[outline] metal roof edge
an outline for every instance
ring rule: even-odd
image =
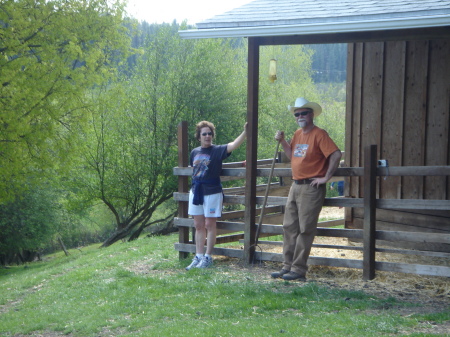
[[[346,33],[353,32],[376,31],[402,29],[435,27],[450,26],[450,14],[445,15],[427,16],[368,21],[359,21],[345,22],[308,24],[260,26],[248,27],[225,28],[205,29],[181,30],[179,32],[181,38],[186,39],[209,38],[246,37],[271,36],[302,35],[314,35],[332,33]]]

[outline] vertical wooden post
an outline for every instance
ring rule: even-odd
[[[186,167],[189,165],[188,146],[188,125],[187,121],[181,121],[178,126],[178,167]],[[187,176],[178,176],[178,191],[183,193],[189,192],[189,185]],[[178,201],[178,217],[183,218],[188,218],[188,202],[184,201]],[[179,243],[189,243],[189,228],[183,226],[179,228]],[[179,252],[179,258],[182,259],[189,257],[187,252]]]
[[[246,167],[245,205],[245,211],[244,220],[245,224],[244,233],[244,253],[243,260],[247,263],[251,263],[253,260],[255,249],[254,245],[255,241],[256,229],[255,219],[256,215],[256,181],[257,159],[258,114],[259,69],[259,42],[258,38],[248,37],[248,70],[247,103],[247,120],[248,124],[247,128]]]
[[[375,248],[376,214],[376,181],[377,159],[376,160],[377,152],[377,145],[369,145],[371,146],[366,146],[364,156],[364,211],[363,244],[363,280],[372,280],[375,276]]]

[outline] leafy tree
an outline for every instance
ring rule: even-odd
[[[179,25],[156,25],[156,33],[147,39],[143,56],[139,59],[131,77],[124,77],[117,83],[98,90],[94,99],[98,104],[91,116],[91,131],[85,135],[87,142],[85,153],[85,170],[77,172],[76,184],[84,189],[88,200],[100,199],[110,210],[116,219],[116,227],[111,235],[102,245],[107,246],[126,237],[136,239],[144,229],[154,223],[166,220],[152,218],[156,209],[171,197],[176,188],[176,178],[171,172],[177,161],[177,126],[182,120],[195,121],[206,119],[213,121],[219,129],[219,134],[236,137],[244,124],[245,106],[245,64],[237,51],[231,48],[228,40],[211,40],[189,41],[181,40],[177,33]],[[174,208],[166,213],[168,218],[173,217]],[[191,147],[199,145],[190,138]],[[236,63],[238,67],[230,66]]]
[[[123,5],[120,1],[88,0],[84,1],[68,0],[7,0],[0,3],[0,156],[1,160],[0,179],[0,203],[14,198],[14,193],[32,183],[29,176],[38,169],[57,168],[66,162],[71,145],[74,125],[85,122],[89,103],[86,99],[86,90],[102,83],[112,78],[118,63],[126,54],[129,48],[129,40],[121,23],[122,19]]]
[[[339,148],[343,151],[345,150],[345,82],[339,83],[329,83],[325,86],[319,84],[318,89],[320,93],[320,103],[323,109],[323,113],[315,120],[315,124],[326,130]]]
[[[305,46],[314,51],[312,67],[312,75],[315,83],[329,83],[345,81],[346,75],[346,68],[347,46],[346,44],[315,44]]]
[[[45,243],[50,241],[53,236],[57,231],[59,219],[59,206],[55,199],[55,191],[47,185],[42,185],[38,187],[36,185],[26,193],[19,196],[0,206],[0,264],[5,265],[14,262],[29,262],[33,260],[41,249],[45,248]]]
[[[260,59],[260,70],[259,117],[258,158],[272,158],[276,145],[274,138],[276,130],[284,130],[289,139],[294,131],[298,128],[291,114],[287,108],[298,97],[304,97],[310,100],[315,100],[319,96],[311,76],[312,51],[301,45],[296,45],[292,46],[269,46],[261,48]],[[273,83],[269,81],[269,63],[270,59],[277,59],[277,80]]]

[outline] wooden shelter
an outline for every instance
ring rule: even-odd
[[[450,0],[431,0],[411,1],[406,0],[360,1],[309,0],[305,1],[277,0],[255,0],[241,7],[197,24],[197,29],[180,31],[182,38],[248,37],[248,100],[247,107],[248,133],[246,167],[244,258],[250,262],[253,258],[257,192],[256,188],[257,168],[257,147],[259,46],[274,45],[348,43],[346,123],[346,164],[350,169],[339,169],[335,175],[346,176],[345,199],[340,204],[346,206],[345,225],[347,229],[360,229],[367,226],[383,230],[412,232],[416,233],[434,233],[442,237],[433,243],[426,240],[414,240],[401,246],[450,255],[450,247]],[[376,164],[381,159],[387,160],[389,168],[377,168]],[[450,272],[446,269],[440,273],[449,276]],[[370,207],[361,207],[360,199]],[[357,170],[364,166],[365,174]],[[383,203],[384,199],[397,201]],[[370,278],[374,272],[365,275]],[[388,237],[381,235],[378,240]]]

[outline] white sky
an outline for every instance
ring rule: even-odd
[[[243,5],[253,0],[128,0],[127,10],[129,15],[141,21],[145,20],[149,23],[172,23],[175,18],[179,24],[186,18],[189,24],[194,24]]]

